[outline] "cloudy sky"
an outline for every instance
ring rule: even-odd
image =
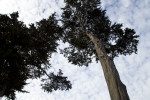
[[[120,75],[121,79],[126,86],[131,100],[150,100],[150,55],[149,57],[150,51],[150,0],[102,0],[102,7],[107,10],[107,14],[112,21],[113,22],[123,23],[125,27],[134,28],[139,36],[140,34],[138,49],[138,55],[133,54],[130,56],[121,56],[115,59],[115,63]],[[55,53],[52,57],[51,64],[56,67],[51,69],[51,71],[57,72],[60,67],[63,71],[65,76],[68,76],[69,80],[73,83],[73,87],[70,91],[56,91],[50,94],[42,91],[40,85],[40,80],[28,80],[29,83],[31,83],[24,88],[31,93],[24,94],[17,92],[17,100],[110,100],[110,98],[104,77],[100,63],[97,63],[93,60],[89,67],[84,66],[80,67],[69,64],[67,60],[61,54]],[[43,18],[47,18],[53,11],[57,12],[58,16],[62,13],[60,8],[64,6],[63,0],[0,0],[0,14],[8,14],[18,10],[20,15],[19,20],[24,21],[26,24],[33,23],[42,19]],[[59,47],[61,48],[66,45],[63,44]]]

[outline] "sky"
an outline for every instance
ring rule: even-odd
[[[101,0],[102,4],[102,8],[107,10],[107,14],[112,22],[123,23],[124,27],[134,28],[138,35],[140,35],[139,40],[138,50],[138,54],[133,54],[129,56],[122,56],[116,57],[114,61],[117,68],[119,72],[121,79],[126,86],[129,96],[131,100],[150,100],[150,56],[149,57],[150,51],[150,13],[149,15],[150,9],[150,0]],[[29,85],[25,86],[25,90],[29,91],[31,93],[17,93],[17,100],[110,100],[110,98],[104,77],[102,69],[100,63],[96,63],[94,59],[92,63],[88,67],[84,66],[80,67],[68,63],[67,59],[58,53],[54,53],[50,62],[54,67],[49,70],[56,72],[61,68],[65,76],[68,76],[68,78],[72,83],[72,89],[68,91],[55,91],[51,93],[47,93],[42,90],[40,86],[41,83],[40,79],[36,80],[28,80]],[[15,11],[18,11],[20,16],[19,19],[27,24],[33,23],[49,16],[52,12],[57,12],[57,17],[60,18],[61,10],[60,8],[64,7],[63,0],[0,0],[0,14],[9,14]],[[60,49],[68,45],[66,44],[62,44],[60,41]],[[4,100],[4,98],[1,99]]]

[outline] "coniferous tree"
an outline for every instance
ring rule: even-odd
[[[62,90],[67,90],[71,88],[71,83],[67,79],[67,77],[62,76],[63,74],[60,69],[58,74],[56,75],[53,73],[48,74],[46,71],[50,67],[49,60],[47,59],[51,58],[51,54],[55,52],[58,45],[57,42],[61,36],[61,33],[62,29],[58,26],[57,21],[55,17],[55,14],[52,14],[48,19],[44,19],[40,21],[35,24],[32,24],[28,27],[22,22],[18,20],[19,14],[18,16],[18,12],[16,12],[9,15],[5,15],[0,14],[0,97],[5,96],[9,99],[14,100],[15,98],[15,93],[16,91],[21,92],[28,92],[22,89],[27,84],[26,80],[30,78],[32,79],[36,78],[40,78],[41,76],[45,75],[49,78],[43,79],[44,83],[43,82],[42,87],[45,91],[50,92],[53,90],[61,89]]]
[[[70,62],[76,65],[83,66],[83,65],[87,66],[91,62],[93,57],[95,57],[97,61],[100,61],[108,88],[110,95],[111,100],[129,100],[129,97],[127,92],[126,87],[121,81],[119,75],[119,74],[115,66],[113,59],[119,55],[129,55],[137,52],[138,36],[134,30],[135,29],[126,28],[122,28],[123,24],[112,23],[106,15],[106,11],[101,9],[101,4],[100,0],[64,0],[66,4],[64,8],[61,9],[63,9],[62,20],[64,32],[63,37],[64,37],[63,42],[67,42],[71,45],[70,46],[61,51],[64,55],[64,56],[68,58],[69,62]]]

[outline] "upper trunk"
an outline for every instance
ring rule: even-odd
[[[104,48],[102,41],[98,39],[92,35],[87,32],[86,31],[86,35],[90,38],[94,45],[94,47],[98,56],[99,59],[101,63],[102,68],[104,73],[105,78],[108,88],[111,99],[112,100],[130,100],[126,89],[126,86],[121,82],[118,71],[117,70],[113,61],[114,60],[110,58],[107,54]]]

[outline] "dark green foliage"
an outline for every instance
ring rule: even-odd
[[[6,16],[8,15],[0,15],[0,85],[8,86],[7,87],[4,93],[4,95],[5,95],[13,99],[14,98],[13,94],[14,95],[15,90],[22,91],[20,92],[24,91],[22,89],[25,84],[26,86],[26,79],[28,79],[29,75],[29,71],[27,67],[24,66],[26,66],[25,59],[25,55],[29,54],[28,53],[27,47],[29,43],[27,42],[29,37],[27,34],[28,34],[28,28],[21,22],[17,20],[18,16],[18,13],[14,13],[10,15],[11,17]]]
[[[36,65],[37,69],[37,74],[35,70],[34,70],[36,74],[34,75],[36,79],[36,77],[41,77],[38,75],[42,75],[41,64],[46,64],[45,69],[47,69],[46,67],[50,66],[49,63],[48,58],[52,56],[50,55],[54,52],[56,52],[56,47],[58,46],[57,41],[61,35],[60,32],[61,32],[61,28],[57,25],[57,22],[55,18],[55,17],[54,13],[53,15],[48,18],[49,19],[44,19],[39,22],[36,23],[36,25],[32,24],[30,25],[29,30],[29,34],[31,39],[30,40],[30,48],[31,46],[30,53],[30,57],[28,59],[28,63],[32,64],[31,65],[30,67],[34,69],[36,69],[34,68]],[[41,74],[38,74],[39,73]]]
[[[49,60],[48,60],[53,52],[56,52],[56,47],[58,46],[57,41],[61,37],[61,33],[62,29],[57,25],[57,21],[55,17],[55,14],[52,14],[48,19],[44,19],[34,25],[35,24],[31,24],[28,28],[23,22],[17,20],[19,16],[17,11],[16,13],[14,13],[10,14],[10,18],[8,15],[0,15],[0,88],[2,87],[6,87],[3,96],[5,96],[13,100],[15,99],[15,93],[16,91],[21,92],[27,92],[23,90],[23,87],[27,84],[26,80],[30,78],[39,78],[43,75],[45,75],[46,69],[50,67]],[[60,75],[54,75],[49,78],[52,82],[58,83],[57,82],[61,83],[62,81],[62,86],[54,86],[57,84],[52,84],[55,89],[56,90],[61,88],[62,90],[65,89],[70,89],[71,85],[69,81],[67,81],[67,78]]]
[[[67,80],[67,77],[62,77],[63,74],[61,70],[60,69],[57,75],[56,75],[53,73],[49,74],[49,77],[46,79],[42,79],[42,81],[46,83],[42,84],[42,89],[44,89],[44,91],[51,92],[54,90],[58,90],[56,89],[63,90],[70,90],[68,89],[72,88],[70,81]]]
[[[91,59],[95,56],[97,60],[97,56],[93,44],[90,40],[86,35],[85,32],[87,32],[91,34],[102,41],[106,51],[109,56],[113,58],[116,57],[121,54],[122,55],[129,55],[137,52],[137,47],[138,41],[137,39],[138,35],[136,35],[134,29],[127,28],[123,29],[121,24],[112,23],[106,15],[106,11],[101,9],[100,2],[100,0],[65,0],[66,5],[63,9],[62,20],[64,31],[64,42],[68,42],[71,46],[60,51],[66,56],[64,57],[68,57],[69,62],[71,62],[80,66],[85,65],[87,66],[91,61]]]

